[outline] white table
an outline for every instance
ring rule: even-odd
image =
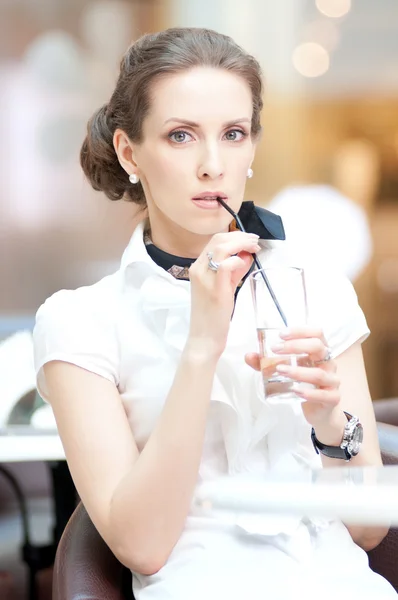
[[[308,472],[301,475],[271,474],[262,481],[255,481],[247,477],[204,483],[198,489],[194,500],[197,505],[206,511],[223,510],[237,512],[299,515],[305,517],[315,517],[336,518],[351,524],[387,525],[398,526],[398,466],[376,467],[335,467],[313,472]]]
[[[17,425],[0,431],[0,463],[43,461],[54,461],[65,460],[65,454],[58,434],[54,431],[39,430],[31,428],[21,427],[19,432]]]

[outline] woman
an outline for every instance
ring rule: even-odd
[[[238,232],[229,213],[216,200],[220,196],[252,226],[255,213],[242,201],[260,132],[261,80],[259,64],[228,37],[203,29],[174,29],[141,38],[130,47],[122,62],[120,75],[112,99],[91,118],[81,153],[81,164],[93,187],[114,200],[125,198],[146,208],[148,218],[137,227],[124,254],[119,271],[92,286],[56,293],[39,308],[34,336],[39,391],[52,405],[76,488],[97,529],[118,558],[132,570],[136,600],[160,599],[295,598],[305,589],[306,597],[334,598],[343,592],[380,599],[396,596],[390,585],[368,568],[365,550],[377,546],[387,531],[382,528],[346,528],[341,524],[296,519],[237,516],[231,520],[205,515],[191,506],[196,484],[210,479],[252,473],[259,477],[271,469],[299,470],[321,464],[311,441],[311,426],[322,444],[339,447],[347,421],[346,412],[359,416],[366,434],[360,452],[349,464],[381,465],[373,411],[359,345],[369,332],[350,285],[327,273],[307,277],[310,310],[323,329],[309,328],[282,333],[280,352],[308,353],[315,366],[297,369],[292,376],[316,386],[302,394],[307,401],[301,407],[269,406],[262,396],[255,332],[247,274],[252,265],[251,253],[258,253],[265,266],[280,251],[271,252],[256,233]],[[283,238],[276,216],[268,215],[258,230],[263,238]],[[321,455],[325,466],[347,463]]]

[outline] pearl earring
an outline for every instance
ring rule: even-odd
[[[133,184],[137,184],[139,181],[139,177],[134,173],[133,173],[129,175],[129,181]]]
[[[253,177],[253,170],[250,168],[249,167],[247,174],[247,178],[249,178],[249,179]]]

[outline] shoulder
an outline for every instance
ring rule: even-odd
[[[60,290],[47,299],[37,311],[33,337],[34,359],[36,371],[38,375],[38,388],[43,398],[47,398],[46,384],[42,368],[46,363],[55,360],[71,363],[100,375],[118,384],[119,347],[115,324],[121,295],[122,283],[118,273],[105,278],[93,285],[71,290]]]
[[[66,317],[79,319],[86,318],[89,314],[91,318],[99,317],[108,320],[116,313],[122,290],[122,285],[119,271],[104,278],[92,285],[88,286],[83,286],[73,290],[63,289],[56,292],[48,298],[45,301],[39,308],[36,315],[36,324],[39,319],[65,319]]]

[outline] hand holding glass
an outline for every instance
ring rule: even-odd
[[[302,326],[307,324],[308,312],[305,282],[303,269],[292,267],[270,267],[253,272],[250,278],[254,305],[260,357],[260,365],[263,377],[265,395],[270,402],[280,402],[303,401],[300,397],[295,394],[294,388],[297,383],[289,377],[276,371],[277,364],[285,364],[291,366],[312,366],[307,354],[277,354],[271,349],[284,341],[278,336],[286,326],[265,282],[268,281],[283,311],[288,327]],[[301,387],[309,384],[299,383]]]

